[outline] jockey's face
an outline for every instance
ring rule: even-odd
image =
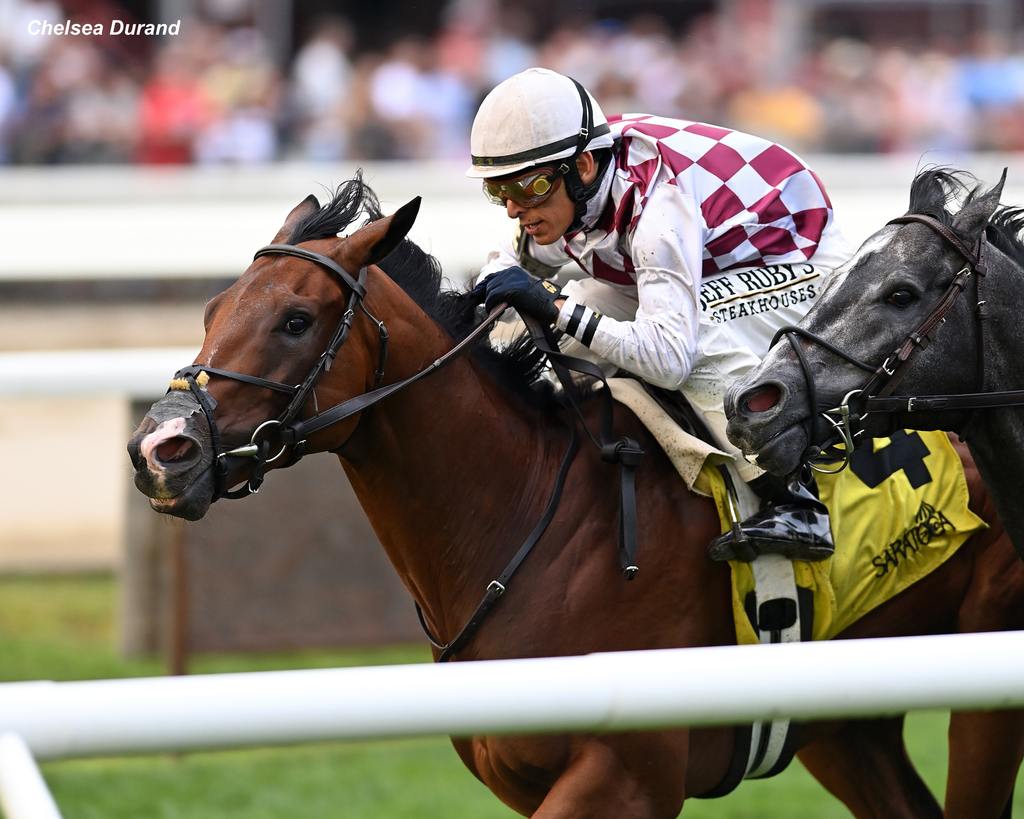
[[[575,206],[569,197],[564,184],[558,184],[550,196],[540,203],[531,207],[525,207],[508,198],[504,203],[509,217],[518,221],[525,232],[541,245],[556,243],[569,229],[575,217]],[[593,155],[589,152],[585,152],[577,160],[577,167],[584,183],[588,184],[595,178],[597,171]]]

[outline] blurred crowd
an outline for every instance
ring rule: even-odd
[[[1020,32],[967,34],[955,40],[882,43],[846,38],[812,40],[802,55],[767,46],[772,36],[756,25],[736,27],[714,13],[694,19],[680,32],[653,15],[624,21],[566,21],[565,25],[540,32],[511,4],[488,0],[450,0],[436,36],[403,36],[379,52],[361,47],[349,22],[337,16],[311,20],[289,60],[282,65],[256,27],[203,20],[184,20],[180,36],[155,39],[29,35],[29,19],[65,20],[65,10],[54,0],[0,0],[0,164],[85,163],[261,163],[280,159],[355,160],[467,157],[471,119],[482,96],[500,80],[529,65],[544,65],[576,77],[591,89],[607,113],[641,111],[716,123],[776,138],[798,150],[840,152],[919,152],[931,149],[1024,150],[1024,37]]]

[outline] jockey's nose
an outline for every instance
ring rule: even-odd
[[[510,218],[517,219],[526,211],[523,207],[510,198],[506,198],[505,202],[507,214]]]

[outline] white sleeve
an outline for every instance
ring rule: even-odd
[[[660,184],[646,204],[630,243],[630,250],[636,273],[638,306],[634,320],[618,320],[599,313],[567,296],[557,320],[557,326],[590,348],[595,354],[657,386],[676,390],[688,379],[696,354],[700,314],[699,281],[703,251],[703,223],[695,201],[674,185]]]
[[[541,267],[556,270],[571,261],[559,242],[546,246],[542,246],[531,240],[527,241],[524,248],[531,258],[524,261],[518,249],[520,235],[518,226],[510,232],[495,250],[491,251],[486,262],[473,282],[474,286],[494,273],[515,266],[520,266],[539,277],[543,276],[530,261],[539,262]]]

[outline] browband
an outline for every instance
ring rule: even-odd
[[[258,250],[254,255],[254,259],[267,255],[288,255],[314,262],[325,268],[336,276],[356,294],[360,300],[365,298],[366,292],[364,285],[358,281],[333,260],[326,256],[301,247],[287,244],[270,244]]]

